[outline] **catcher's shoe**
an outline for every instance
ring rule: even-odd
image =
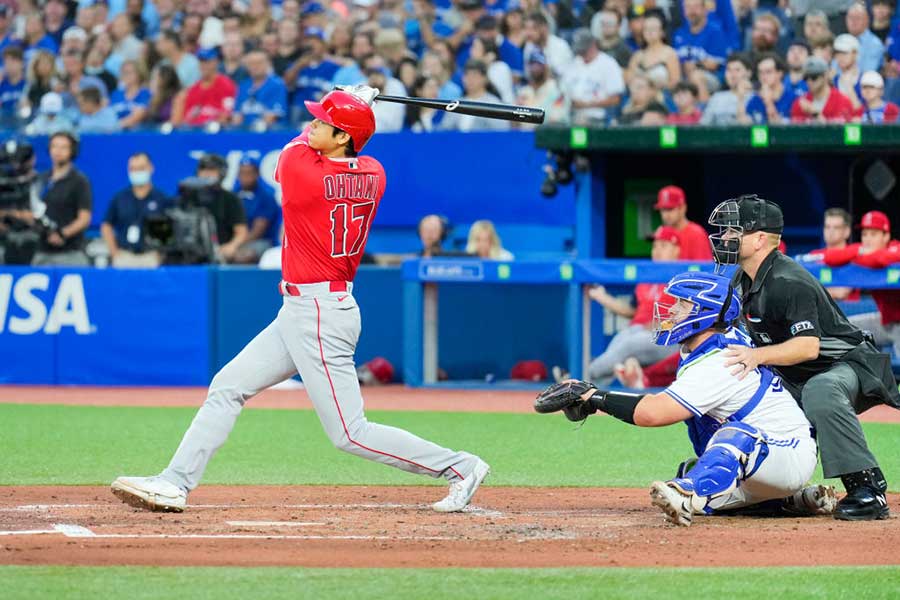
[[[788,514],[802,516],[811,516],[833,514],[837,504],[836,492],[833,486],[815,485],[810,485],[796,492],[782,501],[782,510]]]
[[[186,494],[182,489],[168,481],[158,477],[119,477],[111,485],[111,492],[125,503],[134,507],[152,511],[167,512],[182,512],[186,505]]]
[[[665,482],[657,481],[652,484],[650,490],[650,496],[653,505],[659,507],[665,514],[668,521],[676,525],[688,527],[692,524],[693,514],[691,497]]]
[[[438,512],[458,512],[464,509],[470,502],[481,483],[490,472],[490,466],[479,458],[471,474],[463,480],[452,483],[449,489],[449,494],[442,500],[433,504],[432,509]]]

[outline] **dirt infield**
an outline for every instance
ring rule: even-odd
[[[892,549],[900,538],[900,518],[870,523],[842,523],[826,517],[767,519],[743,517],[702,517],[689,529],[669,526],[649,503],[646,491],[617,489],[483,488],[467,512],[447,515],[432,512],[428,505],[444,493],[436,487],[396,487],[266,486],[226,487],[209,486],[197,489],[185,514],[144,513],[118,502],[105,487],[0,487],[0,564],[130,565],[190,566],[195,565],[392,567],[682,566],[879,565],[897,562]],[[895,512],[900,509],[900,495],[888,498]],[[726,551],[717,551],[725,537],[729,540]]]
[[[531,413],[535,391],[435,389],[415,389],[400,385],[364,388],[363,393],[366,409],[378,410],[521,413]],[[98,406],[199,407],[205,398],[206,388],[118,388],[15,386],[0,386],[0,404],[56,404]],[[310,409],[312,406],[304,389],[288,390],[269,389],[247,403],[247,408],[290,409]],[[900,423],[900,411],[886,406],[878,406],[860,416],[861,421],[891,423]]]

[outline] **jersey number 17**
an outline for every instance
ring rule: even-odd
[[[331,232],[332,242],[332,251],[331,256],[335,258],[355,255],[363,250],[370,226],[375,208],[375,201],[356,204],[344,203],[338,203],[331,212],[330,216],[332,224]],[[351,228],[351,223],[358,223],[358,227]]]

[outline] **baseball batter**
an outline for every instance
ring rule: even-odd
[[[181,512],[185,507],[187,494],[198,486],[208,462],[228,437],[245,403],[259,392],[299,372],[325,432],[338,449],[413,473],[446,478],[450,483],[449,495],[432,506],[438,512],[462,511],[491,469],[476,455],[447,449],[399,429],[372,423],[366,420],[353,358],[361,326],[359,309],[352,294],[353,280],[387,181],[383,167],[375,158],[357,155],[375,131],[375,119],[370,104],[379,91],[362,85],[328,93],[320,103],[305,102],[315,121],[299,136],[286,145],[279,156],[274,178],[282,185],[285,230],[282,255],[283,279],[278,288],[285,299],[276,319],[214,376],[206,398],[167,468],[156,477],[118,477],[111,486],[114,494],[130,505],[153,510]]]
[[[822,486],[805,487],[817,464],[817,449],[809,421],[777,377],[764,366],[753,371],[752,375],[741,380],[725,362],[724,350],[731,345],[750,345],[749,337],[731,325],[741,315],[741,303],[728,278],[715,274],[688,272],[672,278],[665,291],[677,301],[671,305],[656,302],[653,334],[657,345],[682,344],[679,371],[675,382],[660,393],[640,395],[598,390],[591,383],[572,380],[551,386],[536,399],[535,407],[538,412],[564,411],[569,420],[580,421],[599,410],[626,422],[643,427],[657,427],[685,421],[699,459],[683,463],[676,478],[651,484],[651,503],[661,508],[672,523],[688,527],[695,515],[755,505],[769,500],[786,499],[787,507],[798,512],[819,514],[832,511],[836,502],[833,489]]]

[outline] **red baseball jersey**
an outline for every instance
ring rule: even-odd
[[[384,168],[376,159],[366,156],[351,158],[328,158],[309,147],[306,131],[282,148],[275,171],[275,180],[281,184],[284,233],[282,252],[282,277],[289,283],[311,283],[329,281],[352,281],[362,258],[370,228],[385,189],[386,179]]]
[[[684,228],[678,231],[680,252],[679,253],[679,260],[705,261],[713,259],[711,247],[707,232],[703,227],[693,221],[688,221]]]
[[[220,74],[207,86],[202,80],[197,82],[188,89],[185,99],[184,116],[186,124],[198,126],[217,120],[233,111],[237,89],[235,83],[225,75]]]
[[[635,313],[629,325],[647,325],[652,322],[654,314],[654,306],[655,302],[659,301],[666,304],[673,304],[676,302],[674,298],[664,293],[666,284],[659,283],[655,284],[643,283],[636,285],[634,293],[636,300],[636,306]]]

